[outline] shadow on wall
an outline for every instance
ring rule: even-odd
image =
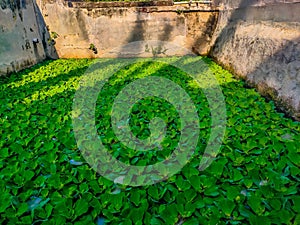
[[[192,45],[192,51],[196,54],[200,54],[207,45],[207,42],[211,40],[212,38],[218,22],[217,14],[211,14],[209,17],[209,18],[203,27],[205,27],[200,36],[196,39],[194,41]],[[211,51],[209,50],[209,48],[207,52]]]
[[[169,41],[171,37],[171,33],[173,30],[173,28],[169,23],[165,23],[163,30],[158,39],[160,41]]]
[[[49,59],[58,59],[58,55],[54,45],[55,45],[55,38],[51,37],[51,36],[40,9],[36,2],[34,1],[33,0],[33,4],[36,16],[39,33],[41,38],[42,38],[42,42],[44,50],[45,50],[46,56]]]
[[[142,12],[137,11],[135,23],[135,25],[131,32],[130,32],[129,36],[127,40],[127,43],[142,41],[144,40],[144,35],[146,30],[144,26],[143,20],[141,20],[142,16],[141,14]],[[134,47],[137,49],[129,49],[130,48],[127,48],[131,46],[127,45],[122,46],[117,55],[117,57],[127,57],[127,56],[132,54],[132,51],[134,50],[134,52],[140,52],[143,50],[144,46],[142,46],[142,44],[137,43]]]
[[[252,21],[261,19],[262,18],[249,17],[253,12],[257,10],[250,7],[258,1],[241,0],[237,8],[232,13],[227,23],[218,35],[211,51],[210,55],[226,68],[236,73],[236,75],[243,77],[251,87],[254,87],[264,96],[275,101],[278,109],[297,120],[300,120],[300,82],[299,78],[300,68],[300,44],[300,36],[287,41],[282,41],[276,40],[275,36],[270,38],[267,36],[264,38],[255,36],[255,32],[249,36],[240,38],[236,35],[238,27],[240,23]],[[259,15],[266,21],[271,21],[272,25],[276,22],[300,22],[299,16],[293,17],[287,14],[294,13],[287,9],[289,4],[282,3],[280,8],[278,3],[270,6],[282,11],[282,14],[277,14],[273,12],[269,12],[264,8]],[[230,54],[229,48],[235,51]],[[293,18],[293,21],[289,18]],[[275,49],[271,51],[269,49]],[[266,52],[272,52],[267,54]]]
[[[130,57],[134,56],[138,57],[146,52],[151,52],[152,56],[157,56],[165,53],[166,49],[163,42],[169,42],[171,37],[171,33],[174,28],[166,21],[160,35],[158,36],[158,40],[153,40],[148,37],[147,28],[147,20],[144,19],[149,13],[144,12],[139,8],[135,8],[136,12],[135,26],[131,31],[129,37],[128,37],[125,45],[121,47],[117,57]],[[157,46],[152,46],[147,44],[146,45],[147,41],[157,41]],[[128,49],[133,47],[136,49]]]

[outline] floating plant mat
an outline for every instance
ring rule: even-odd
[[[198,167],[209,136],[211,122],[209,105],[202,91],[189,76],[179,69],[162,63],[143,61],[128,66],[118,71],[104,86],[97,100],[95,112],[95,123],[100,137],[109,152],[118,160],[133,165],[141,166],[162,161],[172,153],[180,137],[180,118],[174,107],[167,101],[153,97],[145,97],[132,106],[129,123],[132,133],[141,139],[149,137],[149,121],[155,117],[162,118],[167,125],[166,135],[160,145],[147,152],[133,151],[120,144],[111,127],[110,112],[114,99],[124,87],[135,80],[148,76],[161,76],[169,79],[182,87],[191,98],[198,112],[200,131],[199,140],[193,156],[182,170],[167,180],[148,186],[134,187],[117,184],[99,175],[89,166],[81,155],[75,140],[71,116],[73,99],[81,78],[93,61],[85,59],[47,61],[25,70],[0,79],[0,151],[0,224],[7,224],[187,224],[300,224],[300,125],[276,111],[273,101],[268,102],[253,89],[245,88],[244,83],[233,78],[231,74],[207,58],[198,58],[204,60],[216,77],[225,97],[227,122],[225,136],[218,154],[210,166],[203,171],[199,171]]]

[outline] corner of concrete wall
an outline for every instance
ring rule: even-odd
[[[0,0],[0,71],[0,75],[4,75],[24,69],[44,60],[47,56],[51,56],[49,53],[53,47],[47,43],[47,31],[45,31],[46,26],[42,24],[44,18],[39,18],[39,10],[35,2],[36,1],[20,1],[14,0],[10,1]],[[55,58],[55,53],[51,54]]]
[[[226,0],[219,3],[223,9],[219,12],[218,24],[213,39],[214,45],[210,53],[210,55],[226,68],[230,70],[240,77],[246,80],[251,86],[256,87],[261,94],[275,101],[279,109],[284,111],[295,119],[300,120],[300,12],[300,1],[276,0],[263,1],[263,0],[252,1],[244,0],[228,1]]]

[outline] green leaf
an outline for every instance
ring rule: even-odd
[[[32,224],[32,220],[31,216],[25,216],[21,218],[23,224]]]
[[[240,180],[244,177],[243,176],[239,170],[235,169],[234,168],[233,175],[233,180],[236,181]]]
[[[133,202],[137,207],[140,203],[140,194],[138,190],[133,190],[132,189],[130,198],[131,202]]]
[[[266,217],[262,216],[250,216],[250,224],[253,225],[259,225],[263,224],[265,225],[269,225],[271,224],[270,220]]]
[[[178,175],[176,180],[175,183],[179,190],[184,190],[182,191],[189,189],[190,187],[190,185],[187,180],[186,180],[182,177],[184,176]],[[197,181],[194,182],[196,183],[193,183],[195,189],[197,188],[198,190]],[[189,181],[191,182],[192,180],[190,179]]]
[[[20,216],[25,213],[28,209],[28,205],[26,203],[22,203],[18,206],[17,213],[17,214],[15,215]]]
[[[166,224],[174,224],[176,223],[178,219],[178,215],[177,208],[175,204],[169,204],[171,205],[167,205],[163,212],[162,212],[160,216],[162,217]]]
[[[133,224],[137,224],[142,225],[143,213],[143,211],[141,209],[137,208],[133,208],[130,210],[129,217],[130,218],[131,218],[133,222]]]
[[[148,192],[147,192],[150,196],[156,200],[160,199],[159,198],[159,196],[158,192],[157,187],[153,186],[151,186],[148,188]]]
[[[150,224],[151,223],[153,225],[162,225],[165,223],[163,222],[158,218],[156,217],[152,217],[151,220]]]
[[[26,171],[24,174],[25,181],[27,181],[31,180],[34,175],[35,175],[33,171]]]
[[[223,171],[224,168],[228,161],[226,158],[220,158],[222,159],[218,159],[218,160],[213,162],[208,169],[212,174],[213,175],[217,177],[220,177],[222,175]]]
[[[10,206],[11,202],[11,198],[12,198],[10,194],[6,192],[2,192],[0,196],[0,203],[1,201],[0,208],[0,213],[4,212],[6,209],[6,208]]]
[[[300,154],[295,152],[289,151],[288,156],[292,163],[293,162],[296,166],[300,167]]]
[[[194,189],[197,191],[201,190],[202,189],[200,185],[201,181],[200,182],[200,177],[195,175],[194,175],[190,177],[189,181]],[[184,184],[183,180],[182,182],[178,187],[182,190],[184,190],[184,187],[183,182]]]
[[[216,186],[214,187],[210,187],[212,188],[205,189],[204,193],[206,196],[210,196],[215,197],[219,195],[218,187]]]
[[[298,196],[299,197],[294,197],[293,200],[293,210],[298,213],[300,213],[300,197]]]
[[[277,211],[281,209],[281,201],[277,199],[270,199],[269,202],[272,208]]]
[[[225,215],[229,217],[230,216],[232,212],[235,207],[235,203],[233,201],[226,199],[221,200],[219,203],[219,207],[220,205],[221,209],[225,214]]]
[[[183,224],[184,225],[198,225],[199,223],[198,219],[194,218],[190,218],[186,220]]]
[[[248,200],[248,204],[255,213],[260,216],[261,215],[262,215],[265,210],[265,208],[262,204],[261,202],[261,198],[254,196],[250,196]]]
[[[80,216],[88,211],[89,206],[87,201],[86,200],[81,198],[82,199],[77,200],[77,202],[75,204],[75,214],[77,217]]]
[[[227,190],[226,194],[227,198],[232,201],[233,200],[240,194],[240,188],[239,188],[235,186],[230,186],[226,188],[226,192]]]

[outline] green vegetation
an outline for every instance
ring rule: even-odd
[[[53,39],[57,39],[59,36],[59,34],[54,31],[52,31],[50,37]]]
[[[89,50],[92,50],[94,53],[95,54],[99,53],[98,52],[97,48],[96,47],[92,42],[89,47]]]
[[[130,122],[132,132],[140,138],[149,136],[148,121],[155,116],[165,120],[168,126],[160,151],[138,152],[127,150],[117,140],[110,126],[109,113],[114,99],[122,88],[136,79],[150,75],[164,76],[180,85],[191,97],[199,113],[201,131],[198,146],[190,162],[177,174],[166,181],[149,186],[139,187],[132,187],[115,184],[99,175],[84,161],[76,144],[72,127],[71,115],[73,98],[81,77],[93,61],[85,59],[48,61],[7,77],[0,77],[0,146],[1,150],[0,159],[0,224],[101,224],[105,223],[116,224],[182,224],[186,225],[203,224],[300,224],[300,124],[275,111],[274,102],[268,102],[253,89],[246,89],[244,83],[233,78],[231,74],[207,58],[203,58],[218,79],[225,96],[227,111],[227,124],[226,133],[220,152],[212,164],[205,171],[199,172],[198,167],[210,130],[210,113],[206,99],[202,92],[185,73],[171,66],[158,63],[140,62],[118,71],[105,85],[98,98],[96,110],[96,125],[102,140],[113,155],[120,160],[135,165],[144,165],[163,160],[172,151],[180,136],[180,120],[176,111],[169,103],[160,99],[146,98],[140,101],[133,107]]]

